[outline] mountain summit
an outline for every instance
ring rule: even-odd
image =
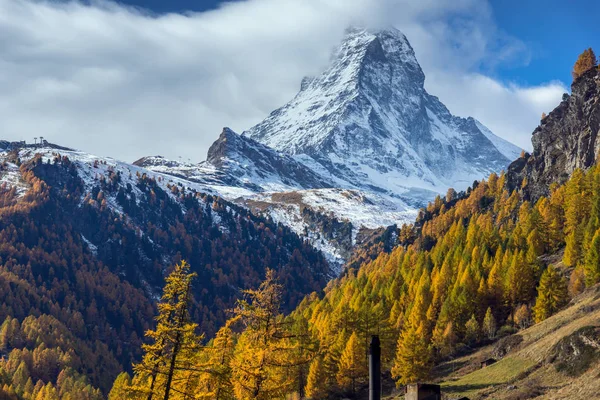
[[[431,96],[424,88],[425,76],[406,37],[396,29],[373,31],[353,28],[349,30],[342,44],[334,53],[331,64],[323,74],[317,77],[304,79],[300,91],[294,99],[243,134],[277,150],[295,156],[317,172],[327,171],[336,179],[352,186],[405,197],[411,202],[411,190],[423,189],[435,192],[445,191],[449,186],[464,189],[475,180],[501,170],[520,154],[520,149],[495,135],[473,118],[460,118],[452,115],[437,97]]]
[[[435,97],[428,94],[424,87],[425,76],[406,37],[397,29],[373,31],[353,28],[348,31],[341,45],[334,51],[330,65],[319,77],[303,79],[300,91],[288,104],[273,112],[261,123],[240,135],[226,128],[209,150],[207,160],[199,164],[182,164],[154,157],[139,160],[136,165],[201,183],[212,193],[225,197],[291,228],[321,250],[337,265],[344,264],[360,239],[376,228],[414,221],[418,209],[451,187],[461,190],[473,182],[503,169],[520,154],[520,149],[496,136],[475,119],[456,117]]]

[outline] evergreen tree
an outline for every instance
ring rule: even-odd
[[[228,321],[225,326],[220,329],[211,343],[203,352],[207,359],[201,361],[201,366],[196,367],[204,371],[199,378],[199,382],[196,391],[196,399],[217,400],[234,400],[233,387],[231,383],[231,362],[233,358],[235,347],[235,335],[232,330],[232,326],[238,321],[238,318],[233,318]]]
[[[497,325],[496,320],[493,314],[492,313],[491,308],[488,307],[483,322],[483,330],[486,335],[489,339],[494,339],[496,335],[497,329]]]
[[[403,385],[424,380],[429,376],[432,365],[431,350],[423,336],[417,332],[415,327],[411,326],[404,330],[399,339],[397,349],[395,362],[391,372],[398,385]]]
[[[565,305],[568,303],[568,294],[566,281],[553,266],[549,266],[542,275],[538,289],[538,295],[534,309],[534,313],[536,322],[540,322],[546,319],[552,315]]]
[[[155,330],[149,330],[145,335],[151,340],[150,344],[143,345],[144,355],[142,361],[134,366],[136,377],[130,391],[144,394],[147,400],[160,399],[169,400],[172,390],[178,393],[185,392],[182,387],[185,383],[178,379],[174,379],[175,375],[184,371],[188,371],[194,367],[196,357],[199,351],[202,338],[195,333],[197,324],[191,322],[189,309],[191,301],[191,283],[196,274],[189,272],[189,264],[183,261],[177,265],[167,278],[162,297],[158,305],[159,314],[156,318],[157,326]]]
[[[506,291],[507,297],[511,302],[511,306],[515,306],[516,304],[529,302],[533,298],[535,291],[535,272],[533,267],[530,263],[526,262],[523,252],[516,252],[513,257],[510,267],[508,271]]]
[[[563,257],[563,261],[565,265],[574,267],[578,265],[581,261],[583,257],[582,244],[584,236],[582,227],[576,227],[571,233],[566,236],[566,243],[565,252]]]
[[[465,326],[465,339],[468,344],[473,344],[479,342],[480,329],[479,324],[474,314],[472,316],[469,320]]]
[[[599,282],[600,282],[600,228],[595,233],[591,241],[590,247],[586,255],[584,263],[585,279],[587,285],[591,286]]]
[[[30,373],[25,361],[21,361],[15,372],[12,377],[12,383],[17,393],[22,394],[24,390],[26,383],[30,376]]]
[[[131,378],[127,372],[123,372],[118,375],[114,382],[113,386],[108,396],[108,400],[120,400],[127,399],[130,394]]]
[[[334,387],[337,383],[336,375],[338,371],[340,358],[342,353],[345,349],[349,336],[346,330],[342,329],[338,334],[332,333],[336,339],[327,347],[325,347],[325,354],[323,358],[327,387]]]

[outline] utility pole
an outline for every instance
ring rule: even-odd
[[[37,146],[37,139],[39,138],[35,137],[34,138],[34,146]]]
[[[369,352],[369,400],[381,400],[381,350],[379,336],[374,334],[371,339],[370,347]]]

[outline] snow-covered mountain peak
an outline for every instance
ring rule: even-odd
[[[450,186],[461,189],[493,172],[502,170],[520,149],[496,136],[474,119],[454,117],[437,97],[429,95],[424,87],[425,76],[406,37],[396,29],[374,31],[353,28],[348,31],[344,40],[334,53],[330,66],[318,77],[303,80],[301,91],[287,104],[275,111],[262,122],[243,134],[279,151],[293,156],[320,173],[327,171],[335,180],[353,186],[399,196],[415,190],[422,191],[443,192]]]
[[[423,89],[424,75],[416,59],[414,51],[405,36],[396,29],[373,31],[351,27],[342,43],[333,53],[331,64],[320,76],[304,79],[299,93],[290,103],[272,113],[265,121],[245,134],[277,150],[293,154],[310,154],[326,147],[334,129],[346,119],[358,103],[370,103],[368,91],[374,85],[372,71],[393,68],[394,72],[393,77],[404,85],[416,86],[416,91]],[[391,87],[379,93],[380,96],[389,96]]]
[[[475,119],[454,117],[437,97],[428,94],[424,87],[425,75],[407,38],[397,29],[375,31],[353,28],[348,30],[342,43],[332,54],[331,64],[320,75],[303,79],[299,93],[287,104],[271,113],[264,121],[240,136],[226,127],[209,150],[206,162],[187,167],[149,166],[154,170],[172,174],[205,184],[211,190],[291,227],[337,262],[344,258],[361,229],[411,221],[419,208],[450,187],[461,190],[494,172],[499,172],[518,156],[520,149],[495,135]]]

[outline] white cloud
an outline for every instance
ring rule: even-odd
[[[542,111],[547,113],[557,106],[566,89],[561,82],[551,82],[544,85],[532,87],[523,87],[513,84],[505,85],[489,77],[479,74],[449,75],[438,71],[427,78],[429,82],[427,86],[434,88],[437,96],[447,105],[451,112],[461,116],[469,115],[481,121],[496,134],[510,140],[515,144],[531,152],[531,134],[533,130],[540,122]]]
[[[95,2],[90,6],[75,2],[62,3],[30,0],[0,0],[0,137],[7,139],[29,139],[41,135],[54,142],[95,153],[130,160],[152,153],[201,160],[224,125],[242,132],[295,95],[303,76],[318,73],[326,64],[332,47],[337,44],[348,24],[361,24],[374,27],[395,25],[407,34],[427,75],[427,88],[459,115],[473,115],[499,134],[524,146],[542,111],[547,111],[557,103],[564,88],[555,83],[533,88],[521,88],[484,76],[501,63],[526,63],[529,57],[524,44],[496,30],[489,5],[477,0],[272,0],[252,0],[230,3],[214,11],[184,15],[172,14],[158,16],[104,1]]]

